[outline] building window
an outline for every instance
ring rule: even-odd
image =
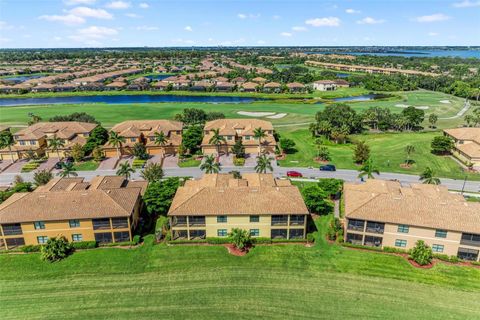
[[[227,216],[223,215],[224,216],[217,216],[217,223],[227,223]]]
[[[24,146],[25,144],[26,146],[26,141],[19,141],[20,145]]]
[[[204,226],[205,224],[205,216],[190,216],[188,217],[189,225],[192,226]]]
[[[367,234],[364,239],[364,244],[365,246],[380,247],[382,246],[382,237],[368,236]]]
[[[42,221],[37,221],[39,222],[34,222],[34,228],[37,230],[41,229],[45,229],[45,223]]]
[[[250,229],[250,236],[257,237],[260,235],[259,229]]]
[[[361,220],[349,219],[348,222],[348,229],[351,230],[360,231],[364,231],[365,220]]]
[[[432,247],[432,251],[435,252],[442,253],[444,250],[444,245],[433,244]]]
[[[114,229],[123,228],[128,228],[128,218],[112,218],[112,226]]]
[[[473,246],[479,246],[480,248],[480,235],[478,234],[471,234],[463,233],[461,239],[461,244]]]
[[[233,136],[229,136],[231,135],[227,136],[227,140],[230,140],[230,142],[233,138]]]
[[[409,226],[407,225],[398,225],[398,227],[397,232],[402,233],[409,233]]]
[[[251,215],[249,219],[250,223],[260,222],[259,221],[259,216],[257,215]]]
[[[76,242],[81,241],[83,241],[83,237],[82,234],[73,234],[72,237],[72,241]]]
[[[38,244],[43,244],[47,243],[48,239],[48,237],[46,236],[37,236],[37,240]]]
[[[446,238],[447,236],[447,232],[448,231],[444,230],[437,229],[435,232],[435,237],[442,238]]]
[[[271,218],[271,225],[274,226],[286,226],[288,221],[288,216],[286,215],[272,215]]]
[[[22,231],[21,224],[17,223],[19,224],[8,224],[2,225],[4,235],[6,236],[15,235],[21,235],[22,233]]]
[[[296,225],[304,225],[305,220],[305,216],[303,215],[291,215],[290,218],[290,224],[291,226]]]
[[[112,233],[110,232],[103,232],[101,233],[95,233],[95,241],[97,241],[99,243],[111,243],[112,241]]]
[[[130,235],[128,231],[124,231],[120,232],[114,232],[114,238],[115,242],[125,242],[130,241]]]
[[[246,141],[247,141],[251,140],[251,136],[248,136],[248,135],[244,137]]]
[[[217,236],[220,237],[226,237],[227,235],[227,229],[217,229]]]
[[[102,218],[104,219],[93,219],[92,222],[94,231],[95,230],[106,229],[110,229],[111,227],[110,223],[110,219],[106,218]]]
[[[366,232],[375,233],[383,233],[384,231],[384,223],[381,223],[368,221],[367,224],[366,228]]]
[[[73,228],[80,227],[80,221],[77,219],[72,219],[74,220],[69,220],[69,224],[70,228]]]
[[[5,242],[9,249],[13,249],[12,248],[25,245],[25,243],[24,238],[7,238],[6,237]]]
[[[130,138],[131,143],[132,142],[134,142],[138,139],[134,138]]]
[[[271,232],[271,238],[274,239],[286,239],[287,237],[287,229],[272,229]]]
[[[407,241],[405,240],[397,239],[395,242],[395,246],[398,247],[406,247],[407,243]]]
[[[200,239],[204,239],[206,234],[205,230],[190,230],[190,239],[193,240]]]
[[[460,247],[458,250],[457,257],[464,260],[476,261],[478,259],[479,251],[479,250],[464,248]],[[7,241],[7,245],[8,243],[8,239],[6,239]]]
[[[31,140],[29,141],[30,145],[35,145],[36,143],[36,141],[35,140]]]
[[[290,229],[289,234],[289,239],[300,239],[304,238],[304,229]]]
[[[362,245],[363,243],[363,236],[360,234],[351,233],[347,233],[346,242],[358,245]]]

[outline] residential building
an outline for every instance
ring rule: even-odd
[[[168,213],[171,227],[172,239],[184,239],[193,240],[214,237],[227,237],[233,228],[239,228],[248,231],[252,237],[265,237],[275,239],[304,239],[306,234],[307,219],[309,212],[297,187],[292,185],[289,180],[275,179],[272,174],[244,173],[240,179],[235,179],[232,174],[206,174],[198,180],[189,180],[181,187],[177,191]]]
[[[148,183],[144,181],[126,181],[123,177],[115,176],[97,176],[89,183],[80,178],[57,178],[29,193],[15,193],[0,205],[0,249],[10,249],[24,245],[36,245],[45,243],[48,238],[61,235],[70,241],[95,241],[102,243],[132,241],[132,231],[137,224],[141,207],[141,197]]]
[[[337,86],[336,82],[332,80],[320,80],[313,82],[313,87],[315,90],[322,91],[331,91],[336,90]]]
[[[206,123],[204,127],[204,135],[202,143],[202,150],[204,154],[216,154],[218,149],[222,153],[229,153],[236,140],[241,139],[245,149],[245,153],[250,154],[257,154],[262,152],[269,153],[275,153],[276,142],[273,133],[273,126],[271,122],[257,119],[218,119]],[[210,142],[216,128],[221,136],[225,138],[225,142],[218,146],[211,143]],[[254,137],[254,130],[257,128],[261,128],[267,136],[260,140]]]
[[[162,154],[176,154],[182,141],[182,134],[183,124],[177,121],[163,120],[131,120],[129,121],[125,121],[114,126],[111,130],[124,137],[126,141],[122,145],[120,149],[122,155],[132,155],[133,147],[137,142],[146,145],[147,153],[151,155]],[[106,157],[117,157],[117,148],[108,142],[103,147]],[[166,142],[163,144],[157,144],[155,141],[155,134],[162,132],[166,138]]]
[[[467,164],[471,163],[474,169],[480,170],[480,128],[455,128],[453,129],[448,129],[444,130],[444,134],[450,137],[454,140],[455,144],[454,148],[453,153],[458,159]]]
[[[264,84],[263,88],[263,92],[270,93],[277,93],[281,92],[281,84],[276,82],[269,82],[265,84]]]
[[[346,183],[344,187],[345,211],[345,241],[361,245],[381,247],[394,247],[407,250],[415,246],[417,240],[422,240],[433,249],[434,253],[455,256],[463,259],[478,261],[480,246],[480,203],[468,202],[461,195],[450,193],[446,187],[437,185],[419,184],[413,184],[407,188],[396,181],[368,180],[364,184]]]
[[[15,160],[29,157],[29,153],[39,157],[46,155],[48,157],[58,157],[62,158],[70,154],[72,146],[76,144],[84,145],[93,129],[98,125],[94,123],[78,122],[39,122],[17,132],[13,135],[15,143],[12,147],[12,156],[8,148],[0,149],[0,159],[4,160],[13,158]],[[54,137],[61,139],[64,145],[56,151],[48,147],[48,140]]]
[[[291,94],[292,93],[304,92],[305,90],[306,89],[304,84],[296,82],[294,82],[286,84],[286,86]]]

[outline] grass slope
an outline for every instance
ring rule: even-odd
[[[467,267],[440,265],[428,270],[414,268],[401,257],[352,250],[320,242],[314,248],[307,248],[298,245],[282,246],[257,246],[245,257],[230,256],[224,247],[145,245],[139,249],[127,250],[115,248],[78,252],[62,262],[51,264],[40,261],[39,254],[21,255],[0,255],[0,305],[3,319],[38,319],[42,318],[63,319],[159,319],[226,319],[268,318],[273,319],[297,318],[304,319],[329,319],[333,318],[354,319],[476,319],[480,311],[480,270]],[[323,228],[331,217],[324,217],[317,223]]]

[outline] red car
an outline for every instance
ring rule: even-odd
[[[303,176],[300,172],[296,171],[287,171],[287,177],[303,177]]]

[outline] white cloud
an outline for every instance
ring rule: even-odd
[[[437,36],[440,34],[436,32],[430,32],[426,35],[434,37],[432,36]]]
[[[93,26],[77,30],[76,34],[69,36],[69,38],[75,41],[83,43],[87,45],[99,45],[101,44],[100,40],[102,40],[108,37],[116,36],[118,34],[118,30],[112,28]]]
[[[361,12],[361,11],[350,8],[349,8],[344,11],[348,14],[357,14]]]
[[[134,13],[127,13],[124,15],[130,18],[141,18],[143,17],[139,15]]]
[[[243,38],[238,38],[240,39],[231,40],[227,40],[219,43],[219,45],[224,46],[236,46],[241,45],[245,43],[245,39]]]
[[[73,5],[86,4],[90,5],[96,2],[96,0],[64,0],[64,3],[67,5]]]
[[[277,15],[275,15],[272,17],[274,20],[278,20],[281,19],[281,16]]]
[[[140,8],[145,9],[149,8],[150,7],[148,3],[140,3],[139,6]]]
[[[131,6],[130,2],[127,2],[119,0],[120,1],[113,1],[107,4],[106,7],[112,9],[126,9],[130,7]]]
[[[264,40],[258,40],[257,43],[258,45],[262,45],[266,43]]]
[[[10,30],[14,28],[13,26],[4,21],[0,21],[0,30]]]
[[[159,30],[159,28],[155,26],[147,26],[143,25],[145,26],[139,26],[135,28],[135,30],[142,31],[154,31]]]
[[[341,22],[339,18],[335,17],[325,17],[323,18],[315,18],[309,19],[305,21],[305,24],[310,25],[314,27],[328,26],[329,27],[339,27]]]
[[[11,41],[11,39],[6,37],[1,37],[0,35],[0,43],[7,43]]]
[[[113,15],[103,9],[94,9],[87,7],[77,7],[70,10],[69,13],[79,17],[88,17],[102,19],[112,19]]]
[[[292,33],[288,32],[284,32],[280,33],[281,36],[286,37],[291,37],[292,35]]]
[[[305,27],[301,26],[295,26],[291,28],[293,29],[292,30],[297,32],[301,32],[309,30]]]
[[[55,41],[61,41],[62,39],[62,37],[56,36],[52,39]]]
[[[459,8],[480,7],[480,1],[475,1],[465,0],[461,2],[457,2],[453,4],[454,7]]]
[[[191,26],[186,26],[184,29],[185,31],[192,32],[193,30]]]
[[[238,16],[237,17],[241,19],[245,19],[249,18],[251,19],[255,19],[260,17],[260,14],[248,14],[240,13],[236,15]]]
[[[187,39],[177,38],[178,39],[174,39],[171,41],[178,44],[182,44],[191,45],[195,44],[195,41]]]
[[[68,14],[66,15],[43,15],[39,17],[39,19],[48,21],[53,22],[61,22],[67,25],[74,25],[83,24],[86,20],[82,17],[77,16],[72,14]]]
[[[385,20],[381,19],[375,19],[371,17],[366,17],[362,19],[357,21],[358,24],[380,24],[385,22]]]
[[[450,19],[450,17],[446,15],[441,13],[439,13],[435,14],[422,16],[420,16],[415,19],[417,22],[426,23],[434,22],[445,21]]]

